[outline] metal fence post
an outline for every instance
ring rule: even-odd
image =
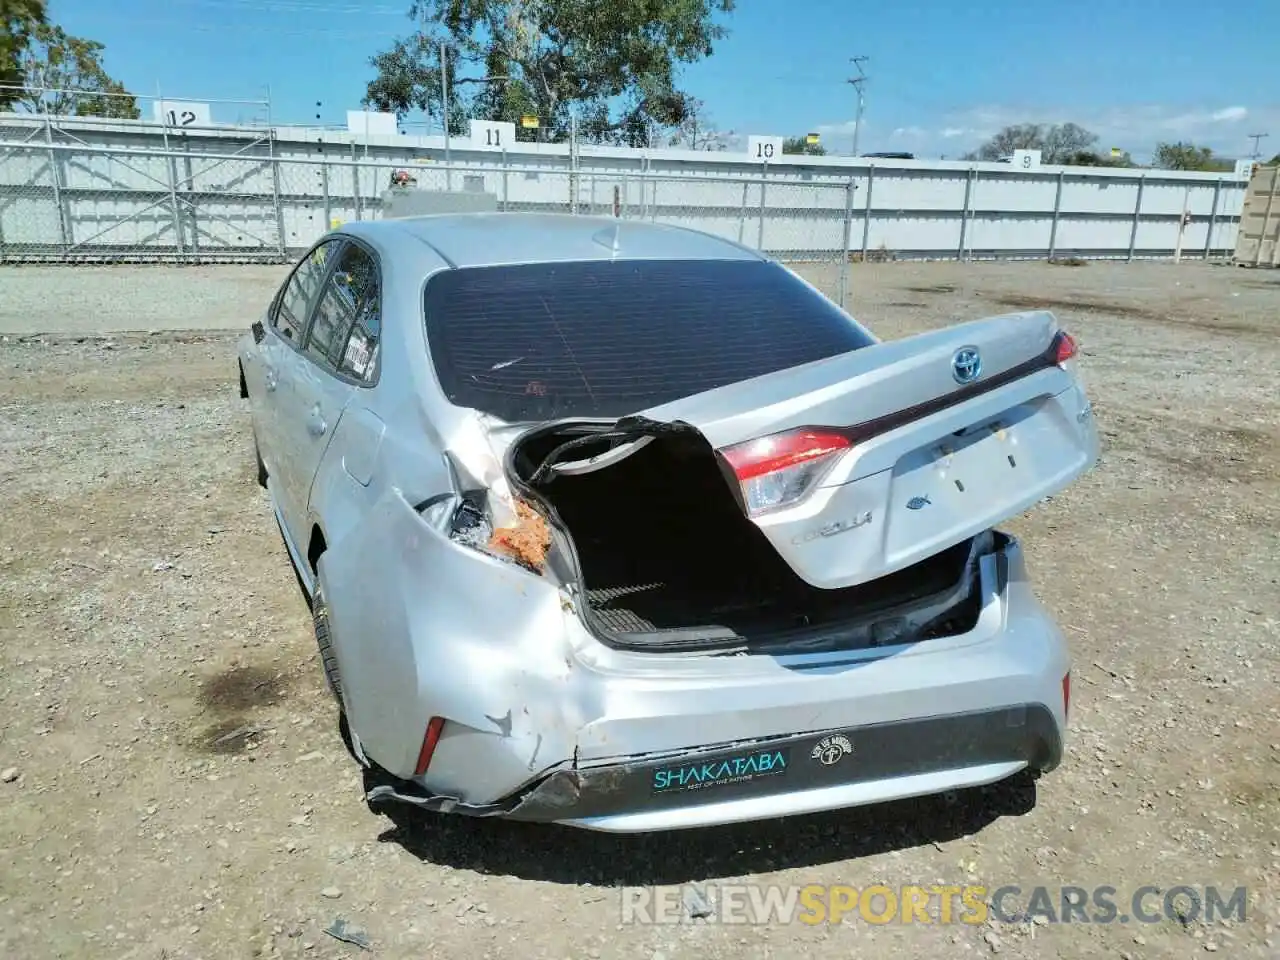
[[[842,309],[847,309],[848,286],[849,280],[849,267],[853,206],[853,199],[855,188],[855,180],[851,177],[846,184],[845,191],[845,202],[841,262],[839,277],[840,305]]]
[[[1056,244],[1063,189],[1065,170],[1058,173],[1048,249],[1048,259],[1053,259],[1056,252]]]
[[[742,201],[739,215],[738,232],[738,243],[744,243],[745,229],[749,189],[749,183],[744,181],[742,189]]]
[[[46,114],[44,118],[46,138],[49,148],[48,152],[55,207],[58,209],[60,237],[64,257],[68,254],[71,243],[70,226],[63,200],[61,185],[61,176],[56,152],[53,147],[52,126],[50,117]]]
[[[360,173],[359,161],[353,159],[351,163],[352,168],[353,188],[353,196],[356,220],[363,220],[363,215],[361,194]]]
[[[861,250],[861,258],[864,263],[868,254],[869,236],[872,213],[872,202],[875,172],[875,168],[872,164],[868,169],[866,196],[864,206],[864,211]]]
[[[166,149],[166,161],[172,220],[175,233],[175,248],[180,258],[185,256],[185,246],[177,196],[177,179],[178,181],[176,158]]]
[[[957,254],[957,259],[962,262],[967,260],[966,251],[966,237],[969,219],[972,193],[976,170],[971,167],[968,171],[965,184],[964,205],[962,210],[959,243]]]
[[[579,201],[579,177],[577,153],[577,135],[576,112],[571,114],[570,120],[569,167],[570,213],[577,216]]]
[[[509,168],[506,150],[504,146],[501,152],[502,176],[502,211],[507,213],[509,198]]]
[[[639,183],[640,197],[640,208],[639,219],[644,220],[647,214],[647,194],[649,163],[649,157],[646,155],[641,157],[641,178]]]
[[[1137,194],[1131,229],[1127,260],[1129,262],[1133,261],[1136,244],[1136,239],[1139,222],[1146,175],[1144,174],[1139,177]]]
[[[320,171],[323,200],[323,207],[324,225],[322,233],[329,231],[332,227],[331,203],[330,198],[328,165],[327,160],[321,163]]]
[[[1173,258],[1175,263],[1179,263],[1181,259],[1186,226],[1189,220],[1189,204],[1191,188],[1189,184],[1184,188],[1184,196],[1179,215],[1178,234]]]
[[[1222,180],[1220,177],[1215,183],[1211,211],[1207,227],[1205,244],[1202,259],[1207,261],[1211,256],[1213,236],[1216,226],[1216,221],[1222,187]]]
[[[757,237],[757,249],[763,251],[764,245],[763,246],[766,203],[766,189],[768,165],[767,161],[762,164],[762,169],[760,189],[760,196]]]
[[[273,128],[269,132],[268,141],[269,159],[272,175],[273,203],[276,222],[278,242],[278,252],[283,260],[286,256],[286,241],[281,198],[281,188],[279,162],[274,153],[274,146],[275,132]]]
[[[183,165],[184,175],[183,181],[187,187],[188,199],[183,202],[189,211],[190,245],[194,262],[199,262],[200,246],[198,212],[195,200],[189,197],[195,190],[194,186],[195,174],[190,155],[191,149],[189,140],[184,138],[184,150],[186,154]]]

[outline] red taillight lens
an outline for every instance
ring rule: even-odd
[[[1062,678],[1063,707],[1064,711],[1064,718],[1068,716],[1070,707],[1070,671]]]
[[[1053,346],[1055,361],[1059,365],[1075,358],[1078,350],[1077,343],[1071,335],[1064,331],[1060,331],[1055,337]]]
[[[422,776],[427,771],[444,725],[444,717],[432,717],[427,726],[415,770],[414,776]]]
[[[851,448],[852,444],[848,437],[836,432],[804,429],[757,439],[725,449],[721,453],[734,472],[740,484],[748,513],[755,515],[795,503],[805,495],[827,471],[838,456]]]

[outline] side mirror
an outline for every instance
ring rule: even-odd
[[[255,344],[260,344],[265,336],[265,331],[261,321],[256,321],[250,326]]]

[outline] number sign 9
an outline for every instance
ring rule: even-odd
[[[1024,150],[1020,149],[1013,152],[1012,163],[1015,169],[1022,171],[1033,171],[1039,169],[1041,162],[1041,151],[1037,150]]]

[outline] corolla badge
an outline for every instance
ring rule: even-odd
[[[982,367],[980,353],[976,347],[966,346],[956,351],[951,362],[954,379],[961,384],[968,384],[977,380],[980,376]]]

